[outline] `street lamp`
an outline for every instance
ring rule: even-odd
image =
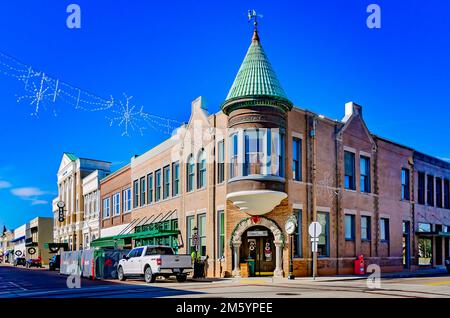
[[[293,273],[293,235],[295,232],[297,225],[297,218],[292,214],[293,215],[289,216],[285,224],[285,229],[290,239],[290,245],[289,252],[290,250],[289,261],[289,270],[288,279],[292,280],[296,278],[295,277]]]

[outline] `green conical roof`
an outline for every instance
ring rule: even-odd
[[[288,100],[286,94],[281,86],[275,73],[261,45],[257,30],[255,28],[251,44],[249,48],[232,86],[226,98],[225,102],[243,97],[258,96],[268,96]]]

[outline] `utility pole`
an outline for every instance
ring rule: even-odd
[[[317,191],[316,185],[317,187],[316,176],[316,118],[314,115],[313,120],[313,129],[311,130],[312,146],[312,153],[313,157],[312,168],[312,194],[313,198],[312,202],[313,222],[317,222]],[[316,248],[313,253],[313,279],[315,279],[317,275],[317,248]]]

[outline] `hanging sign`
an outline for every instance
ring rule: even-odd
[[[263,237],[268,236],[268,231],[264,230],[260,231],[248,231],[247,233],[247,237]]]

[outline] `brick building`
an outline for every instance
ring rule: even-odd
[[[298,276],[312,275],[312,255],[307,227],[317,219],[323,230],[318,243],[318,275],[348,274],[353,272],[353,260],[362,253],[368,264],[379,264],[383,271],[399,271],[405,268],[415,269],[421,266],[442,266],[444,259],[449,257],[450,200],[449,195],[450,164],[370,133],[364,121],[362,106],[352,102],[346,103],[343,120],[334,120],[293,106],[282,88],[261,44],[256,27],[250,46],[220,113],[208,114],[200,97],[193,102],[190,121],[181,127],[167,140],[141,155],[132,158],[130,164],[101,181],[102,211],[102,240],[134,245],[147,244],[169,244],[183,254],[196,250],[207,259],[208,276],[241,276],[242,264],[248,264],[253,275],[287,276],[289,268],[289,253],[292,243],[294,274]],[[285,230],[286,220],[293,215],[298,223],[291,241]],[[113,235],[105,232],[116,222],[127,225]],[[131,212],[122,208],[131,203]]]

